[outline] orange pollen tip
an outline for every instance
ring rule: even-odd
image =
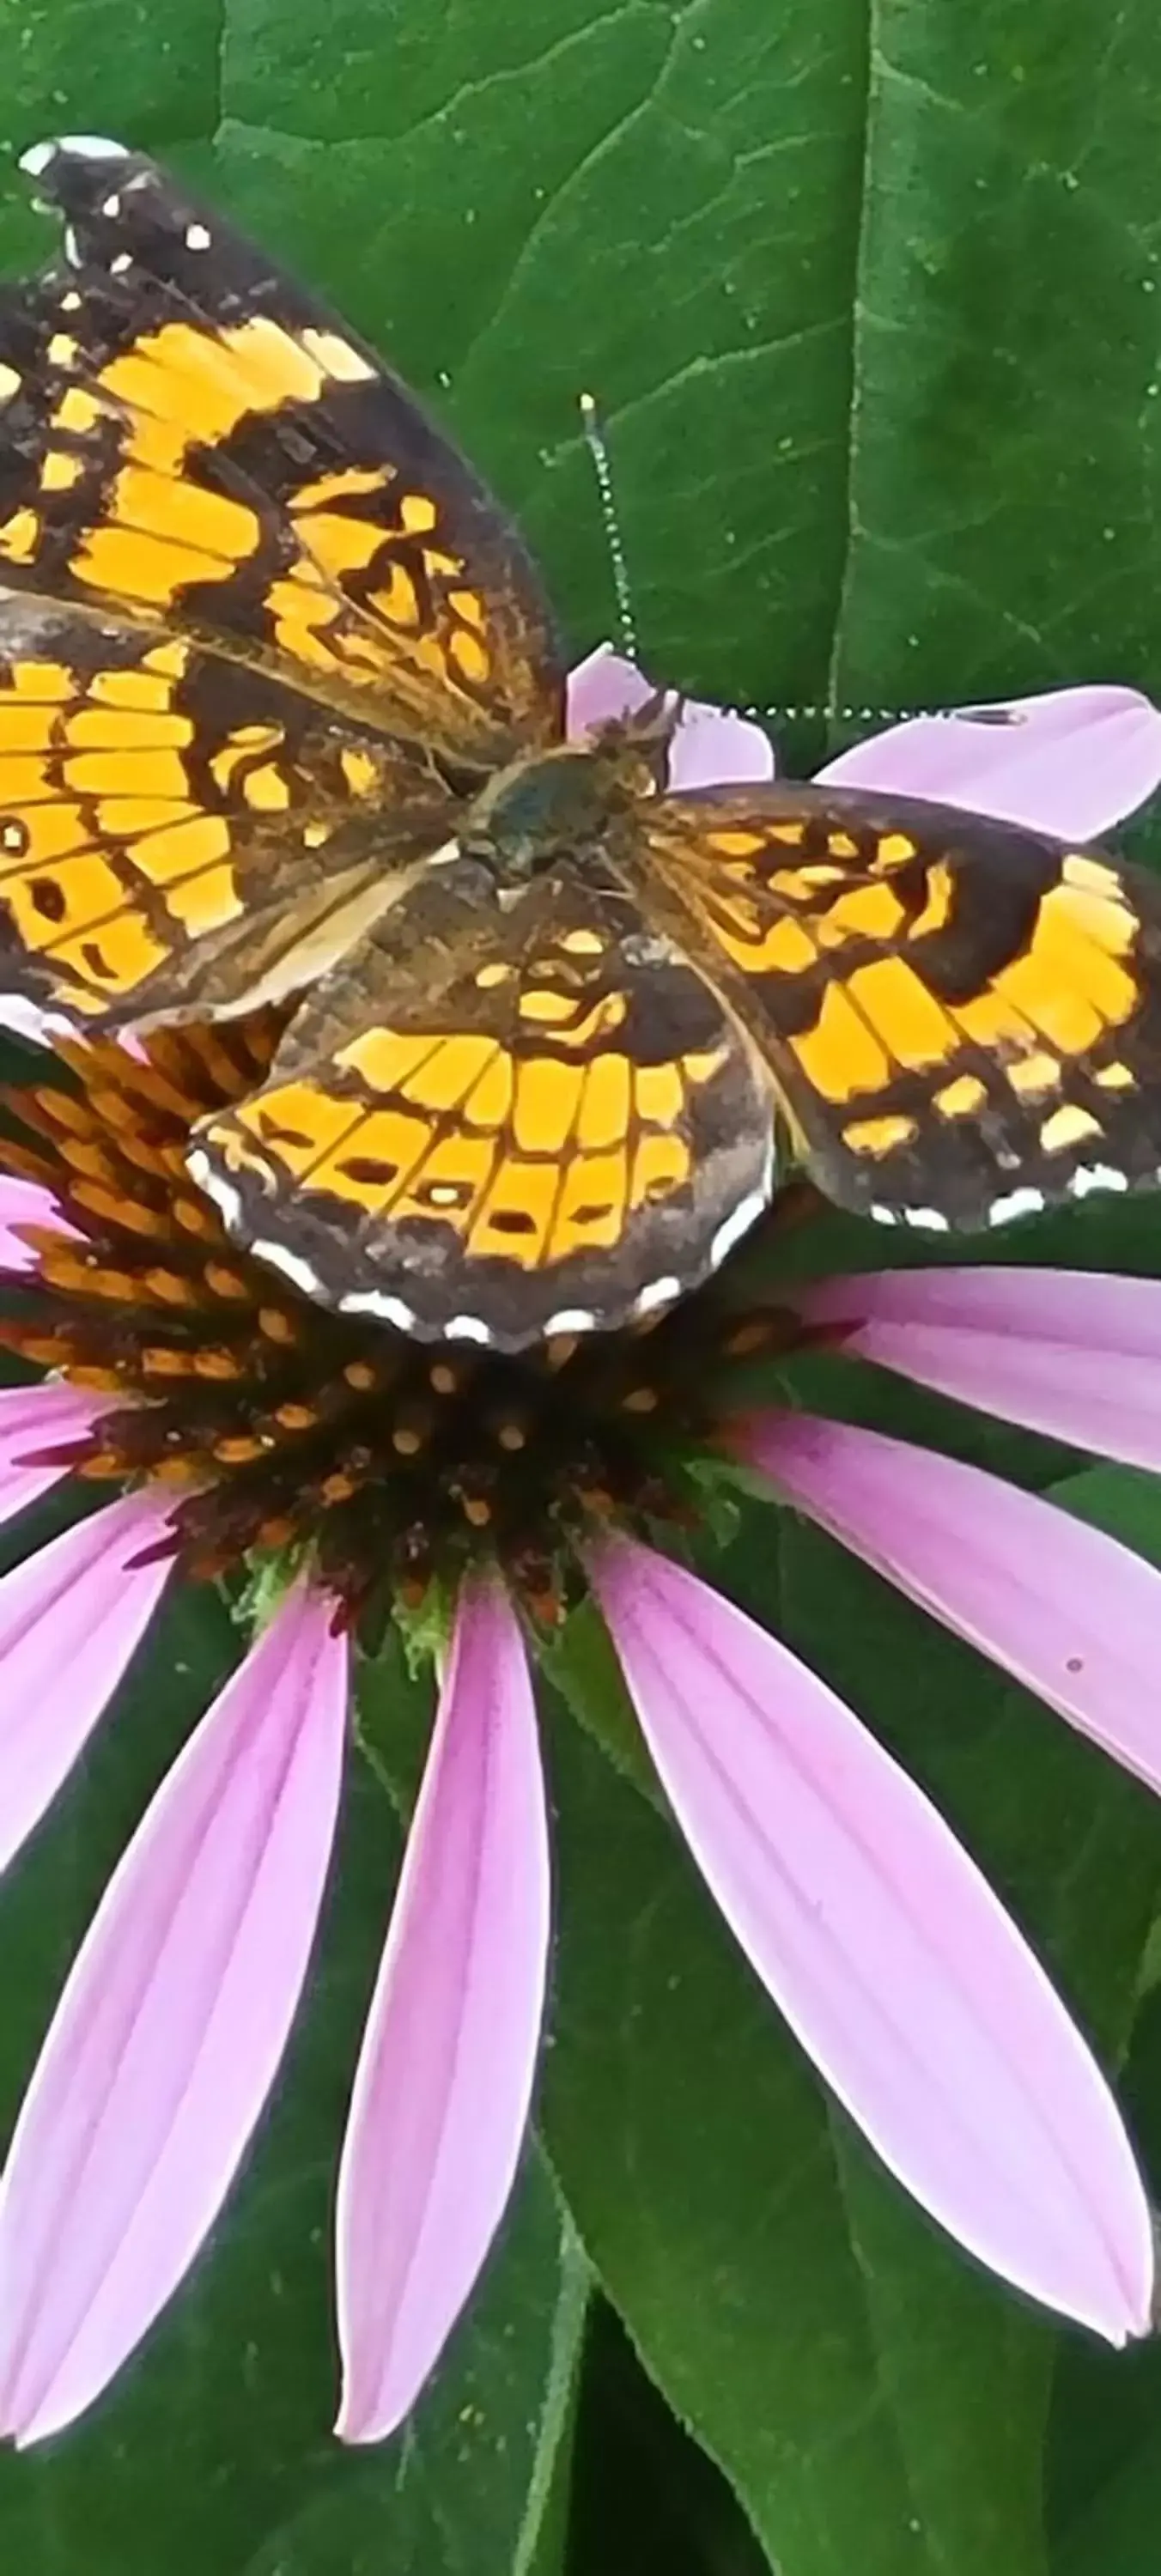
[[[769,1316],[746,1318],[728,1337],[725,1346],[729,1357],[743,1358],[767,1351],[774,1345],[778,1337],[775,1319]]]
[[[91,1137],[93,1124],[89,1102],[75,1099],[63,1091],[35,1089],[30,1096],[33,1104],[54,1130],[59,1129],[79,1136]]]
[[[289,1346],[298,1339],[297,1328],[293,1320],[284,1310],[264,1306],[259,1309],[258,1322],[260,1331],[269,1340],[283,1346]],[[217,1266],[213,1265],[206,1268],[206,1279],[211,1280],[211,1267],[216,1271]],[[223,1293],[217,1286],[216,1276],[213,1282],[217,1293]],[[243,1282],[241,1294],[245,1292]],[[241,1293],[236,1289],[230,1293]]]
[[[98,1183],[109,1184],[113,1178],[108,1158],[99,1146],[89,1141],[64,1139],[61,1146],[62,1156],[70,1170]]]
[[[104,1184],[89,1180],[81,1180],[72,1194],[77,1205],[104,1221],[145,1237],[164,1235],[167,1229],[165,1213],[117,1194]]]
[[[146,1346],[139,1355],[142,1372],[150,1376],[179,1379],[195,1374],[198,1356],[187,1351],[161,1346]]]
[[[289,1402],[277,1407],[272,1420],[282,1429],[291,1432],[303,1432],[315,1427],[318,1421],[318,1413],[314,1407],[300,1403]]]
[[[202,1275],[206,1285],[216,1297],[229,1300],[248,1299],[251,1292],[246,1278],[236,1270],[217,1262],[207,1262]],[[264,1330],[269,1331],[263,1310],[262,1322]],[[271,1338],[289,1338],[293,1337],[270,1334]]]
[[[376,1384],[376,1371],[367,1363],[360,1360],[346,1364],[342,1372],[343,1377],[348,1386],[359,1392],[369,1392]]]
[[[279,1549],[289,1546],[296,1536],[296,1525],[293,1519],[286,1515],[269,1517],[260,1524],[257,1533],[258,1544],[270,1549]]]
[[[164,1304],[187,1307],[197,1306],[198,1300],[196,1289],[178,1274],[161,1268],[156,1268],[145,1272],[143,1284],[153,1297]]]
[[[203,1201],[177,1196],[172,1200],[170,1211],[174,1220],[183,1230],[203,1240],[219,1240],[221,1231],[215,1212]]]

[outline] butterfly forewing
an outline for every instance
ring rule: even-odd
[[[0,299],[0,576],[9,583],[187,632],[271,668],[333,704],[358,703],[384,730],[403,730],[481,772],[561,728],[562,679],[548,609],[523,546],[477,478],[404,388],[343,325],[145,158],[104,146],[41,146],[25,163],[66,218],[67,259],[49,278]]]

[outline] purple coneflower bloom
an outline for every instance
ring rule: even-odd
[[[71,1973],[17,2122],[0,2205],[0,2422],[20,2442],[59,2429],[104,2388],[181,2279],[219,2209],[274,2080],[307,1972],[331,1851],[346,1746],[353,1641],[370,1595],[418,1594],[434,1570],[457,1594],[429,1753],[355,2083],[338,2185],[337,2263],[345,2438],[377,2439],[408,2412],[473,2286],[512,2187],[533,2092],[549,1950],[549,1846],[528,1642],[566,1566],[600,1601],[671,1811],[747,1956],[823,2074],[897,2176],[968,2249],[1034,2296],[1119,2342],[1148,2323],[1153,2262],[1147,2201],[1112,2097],[1064,2007],[977,1868],[923,1795],[823,1681],[656,1542],[691,1512],[690,1456],[715,1456],[827,1528],[1153,1786],[1161,1786],[1161,1731],[1154,1716],[1161,1574],[1044,1500],[900,1441],[786,1408],[743,1411],[738,1366],[816,1336],[1034,1429],[1149,1468],[1161,1464],[1161,1290],[1146,1282],[1007,1269],[912,1271],[796,1287],[746,1287],[746,1257],[647,1334],[518,1358],[417,1348],[378,1327],[324,1314],[232,1246],[183,1176],[182,1143],[194,1116],[253,1081],[270,1053],[268,1022],[69,1049],[79,1091],[47,1059],[20,1141],[0,1140],[0,1257],[17,1317],[3,1340],[57,1375],[0,1393],[0,1517],[9,1518],[63,1475],[110,1480],[117,1496],[0,1580],[0,1858],[30,1833],[94,1727],[169,1581],[285,1561],[279,1604],[173,1767],[116,1871]],[[1022,702],[1005,721],[917,720],[845,756],[830,773],[1089,837],[1141,800],[1161,779],[1161,716],[1128,690],[1080,689]],[[674,755],[684,780],[767,775],[770,752],[754,726],[692,709]],[[644,683],[608,654],[576,677],[576,722],[615,711]]]

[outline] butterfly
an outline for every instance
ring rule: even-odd
[[[262,1087],[201,1120],[188,1163],[235,1236],[326,1306],[379,1317],[415,1335],[516,1349],[550,1336],[647,1318],[708,1275],[762,1211],[789,1154],[843,1207],[933,1229],[980,1227],[1072,1195],[1154,1180],[1161,1157],[1160,898],[1153,880],[1094,851],[932,804],[794,782],[672,793],[666,763],[680,703],[668,698],[567,741],[562,653],[535,566],[493,498],[403,385],[344,325],[146,158],[96,138],[40,144],[23,164],[65,219],[63,259],[0,300],[0,988],[104,1032],[290,1004],[284,1036]]]

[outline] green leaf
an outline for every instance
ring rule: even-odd
[[[884,2175],[821,2090],[732,1947],[671,1832],[585,1739],[556,1738],[562,1926],[553,2042],[546,2078],[546,2137],[593,2263],[669,2401],[731,2476],[782,2576],[988,2576],[1044,2576],[1040,2455],[1053,2358],[1069,2337],[962,2258]],[[1124,2040],[1161,1877],[1161,1827],[1148,1797],[1035,1704],[808,1527],[752,1512],[731,1564],[732,1584],[850,1699],[919,1776],[983,1861],[1107,2056]],[[1073,1479],[1066,1495],[1107,1519],[1124,1498],[1111,1470]]]
[[[608,2302],[594,2300],[579,2405],[573,2469],[572,2576],[761,2576],[769,2564],[725,2479],[676,2419],[644,2369]]]
[[[560,2576],[573,2388],[587,2297],[587,2268],[545,2172],[534,2155],[481,2291],[412,2423],[396,2442],[345,2452],[330,2435],[338,2389],[330,2282],[331,2205],[338,2148],[364,2009],[390,1902],[400,1837],[389,1807],[360,1764],[352,1780],[331,1906],[310,1996],[275,2103],[209,2248],[141,2353],[92,2415],[47,2447],[0,2455],[0,2561],[41,2576],[188,2576],[375,2576],[388,2564],[394,2576],[477,2576],[501,2567],[517,2576]],[[235,1655],[236,1641],[225,1613],[206,1595],[175,1600],[150,1651],[140,1658],[80,1779],[13,1874],[0,1908],[4,1976],[0,2012],[0,2080],[10,2117],[62,1977],[98,1893],[148,1794]]]
[[[1159,532],[1153,502],[1159,443],[1157,157],[1161,134],[1161,22],[1146,0],[1131,0],[1113,21],[1101,0],[1074,0],[1064,13],[1034,0],[1006,0],[964,22],[957,12],[879,0],[868,15],[867,152],[855,289],[847,556],[834,666],[836,698],[935,704],[1089,677],[1155,677]]]
[[[607,633],[614,606],[593,475],[580,433],[577,393],[591,388],[609,421],[643,636],[657,669],[726,695],[822,695],[842,569],[850,355],[850,296],[861,149],[861,22],[853,10],[824,42],[746,0],[707,0],[679,14],[648,0],[603,10],[586,0],[536,0],[535,8],[423,13],[409,0],[340,0],[321,17],[256,0],[177,0],[161,57],[154,22],[124,0],[62,0],[31,22],[8,0],[22,74],[17,144],[48,130],[107,130],[164,153],[200,180],[364,327],[417,386],[432,393],[540,545],[579,648]],[[13,180],[0,248],[27,261],[36,236]]]
[[[1085,675],[1150,675],[1161,545],[1148,495],[1158,442],[1155,200],[1161,36],[1147,0],[1129,0],[1111,44],[1104,0],[1075,0],[1064,23],[1037,0],[1007,0],[972,23],[894,0],[830,9],[705,0],[677,11],[646,0],[607,10],[581,0],[424,13],[410,0],[341,0],[323,19],[262,0],[176,0],[163,46],[130,0],[61,0],[31,20],[11,1],[21,128],[109,125],[185,159],[380,339],[407,375],[436,394],[541,545],[578,644],[607,629],[611,593],[575,396],[588,385],[607,415],[642,637],[653,662],[687,684],[760,700],[815,699],[926,704]]]
[[[1123,2357],[1080,2346],[1063,2356],[1055,2390],[1048,2466],[1051,2527],[1053,2534],[1052,2576],[1145,2576],[1155,2563],[1161,2515],[1161,2346],[1155,2338]],[[1141,2016],[1124,2082],[1130,2120],[1146,2169],[1155,2174],[1161,2166],[1161,1996],[1153,1994]]]

